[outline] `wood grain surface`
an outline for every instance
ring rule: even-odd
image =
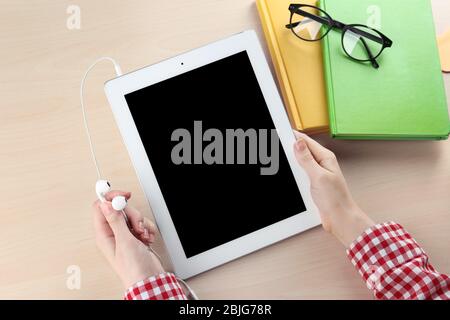
[[[123,70],[127,72],[247,29],[255,29],[264,43],[254,0],[141,0],[125,1],[109,0],[41,1],[2,0],[0,14],[0,104],[0,298],[121,299],[123,291],[120,282],[96,247],[93,234],[91,202],[95,199],[94,185],[96,178],[82,122],[79,98],[80,80],[87,66],[99,56],[112,56],[118,60]],[[426,249],[438,270],[450,274],[450,142],[379,142],[333,141],[324,135],[319,140],[336,153],[357,202],[377,221],[394,220],[404,225]],[[189,283],[201,298],[365,299],[373,298],[346,257],[343,246],[319,227],[190,279]],[[112,65],[104,62],[92,72],[87,83],[86,97],[93,138],[104,174],[116,188],[133,191],[133,204],[147,215],[151,215],[103,92],[103,83],[114,76]],[[450,27],[450,2],[446,0],[432,0],[438,33]],[[81,269],[81,289],[72,291],[67,286],[67,268],[73,264]],[[68,5],[78,5],[81,10],[81,29],[73,30],[67,29]],[[450,98],[450,75],[445,75],[446,88]],[[166,252],[159,239],[156,250]]]

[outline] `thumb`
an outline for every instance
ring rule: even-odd
[[[296,158],[298,162],[303,168],[306,172],[310,178],[312,180],[320,174],[321,168],[315,159],[310,151],[306,142],[303,138],[299,138],[294,146],[294,153]]]
[[[105,218],[114,234],[114,237],[117,239],[132,237],[132,235],[121,212],[114,210],[110,202],[103,202],[100,204],[100,208]]]

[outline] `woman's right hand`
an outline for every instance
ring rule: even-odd
[[[132,193],[120,191],[110,191],[105,196],[106,201],[102,202],[98,200],[94,202],[94,225],[97,245],[113,268],[121,279],[125,289],[129,288],[137,282],[164,272],[164,270],[158,257],[147,248],[155,241],[155,235],[157,231],[155,224],[130,205],[123,209],[130,223],[131,231],[121,212],[114,210],[111,204],[112,199],[116,196],[124,196],[128,201]]]
[[[311,181],[311,191],[312,197],[319,211],[323,226],[326,231],[330,232],[342,242],[345,246],[349,246],[352,242],[368,228],[375,224],[359,207],[353,199],[340,168],[334,153],[324,147],[314,140],[302,133],[294,131],[297,141],[294,147],[294,152],[298,162],[307,173]]]

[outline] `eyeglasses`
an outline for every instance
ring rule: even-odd
[[[342,36],[341,43],[344,51],[351,59],[362,62],[371,62],[372,66],[377,69],[379,65],[376,59],[380,56],[384,49],[392,46],[393,42],[386,36],[377,30],[361,24],[353,24],[347,25],[331,18],[329,14],[317,7],[304,4],[292,4],[289,6],[290,16],[290,23],[285,27],[292,31],[297,37],[305,41],[318,41],[325,37],[332,29],[337,29],[342,31]]]

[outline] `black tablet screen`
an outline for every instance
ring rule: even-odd
[[[126,95],[125,97],[135,122],[185,253],[188,258],[305,211],[305,206],[282,147],[274,130],[274,125],[246,51],[239,53]]]

